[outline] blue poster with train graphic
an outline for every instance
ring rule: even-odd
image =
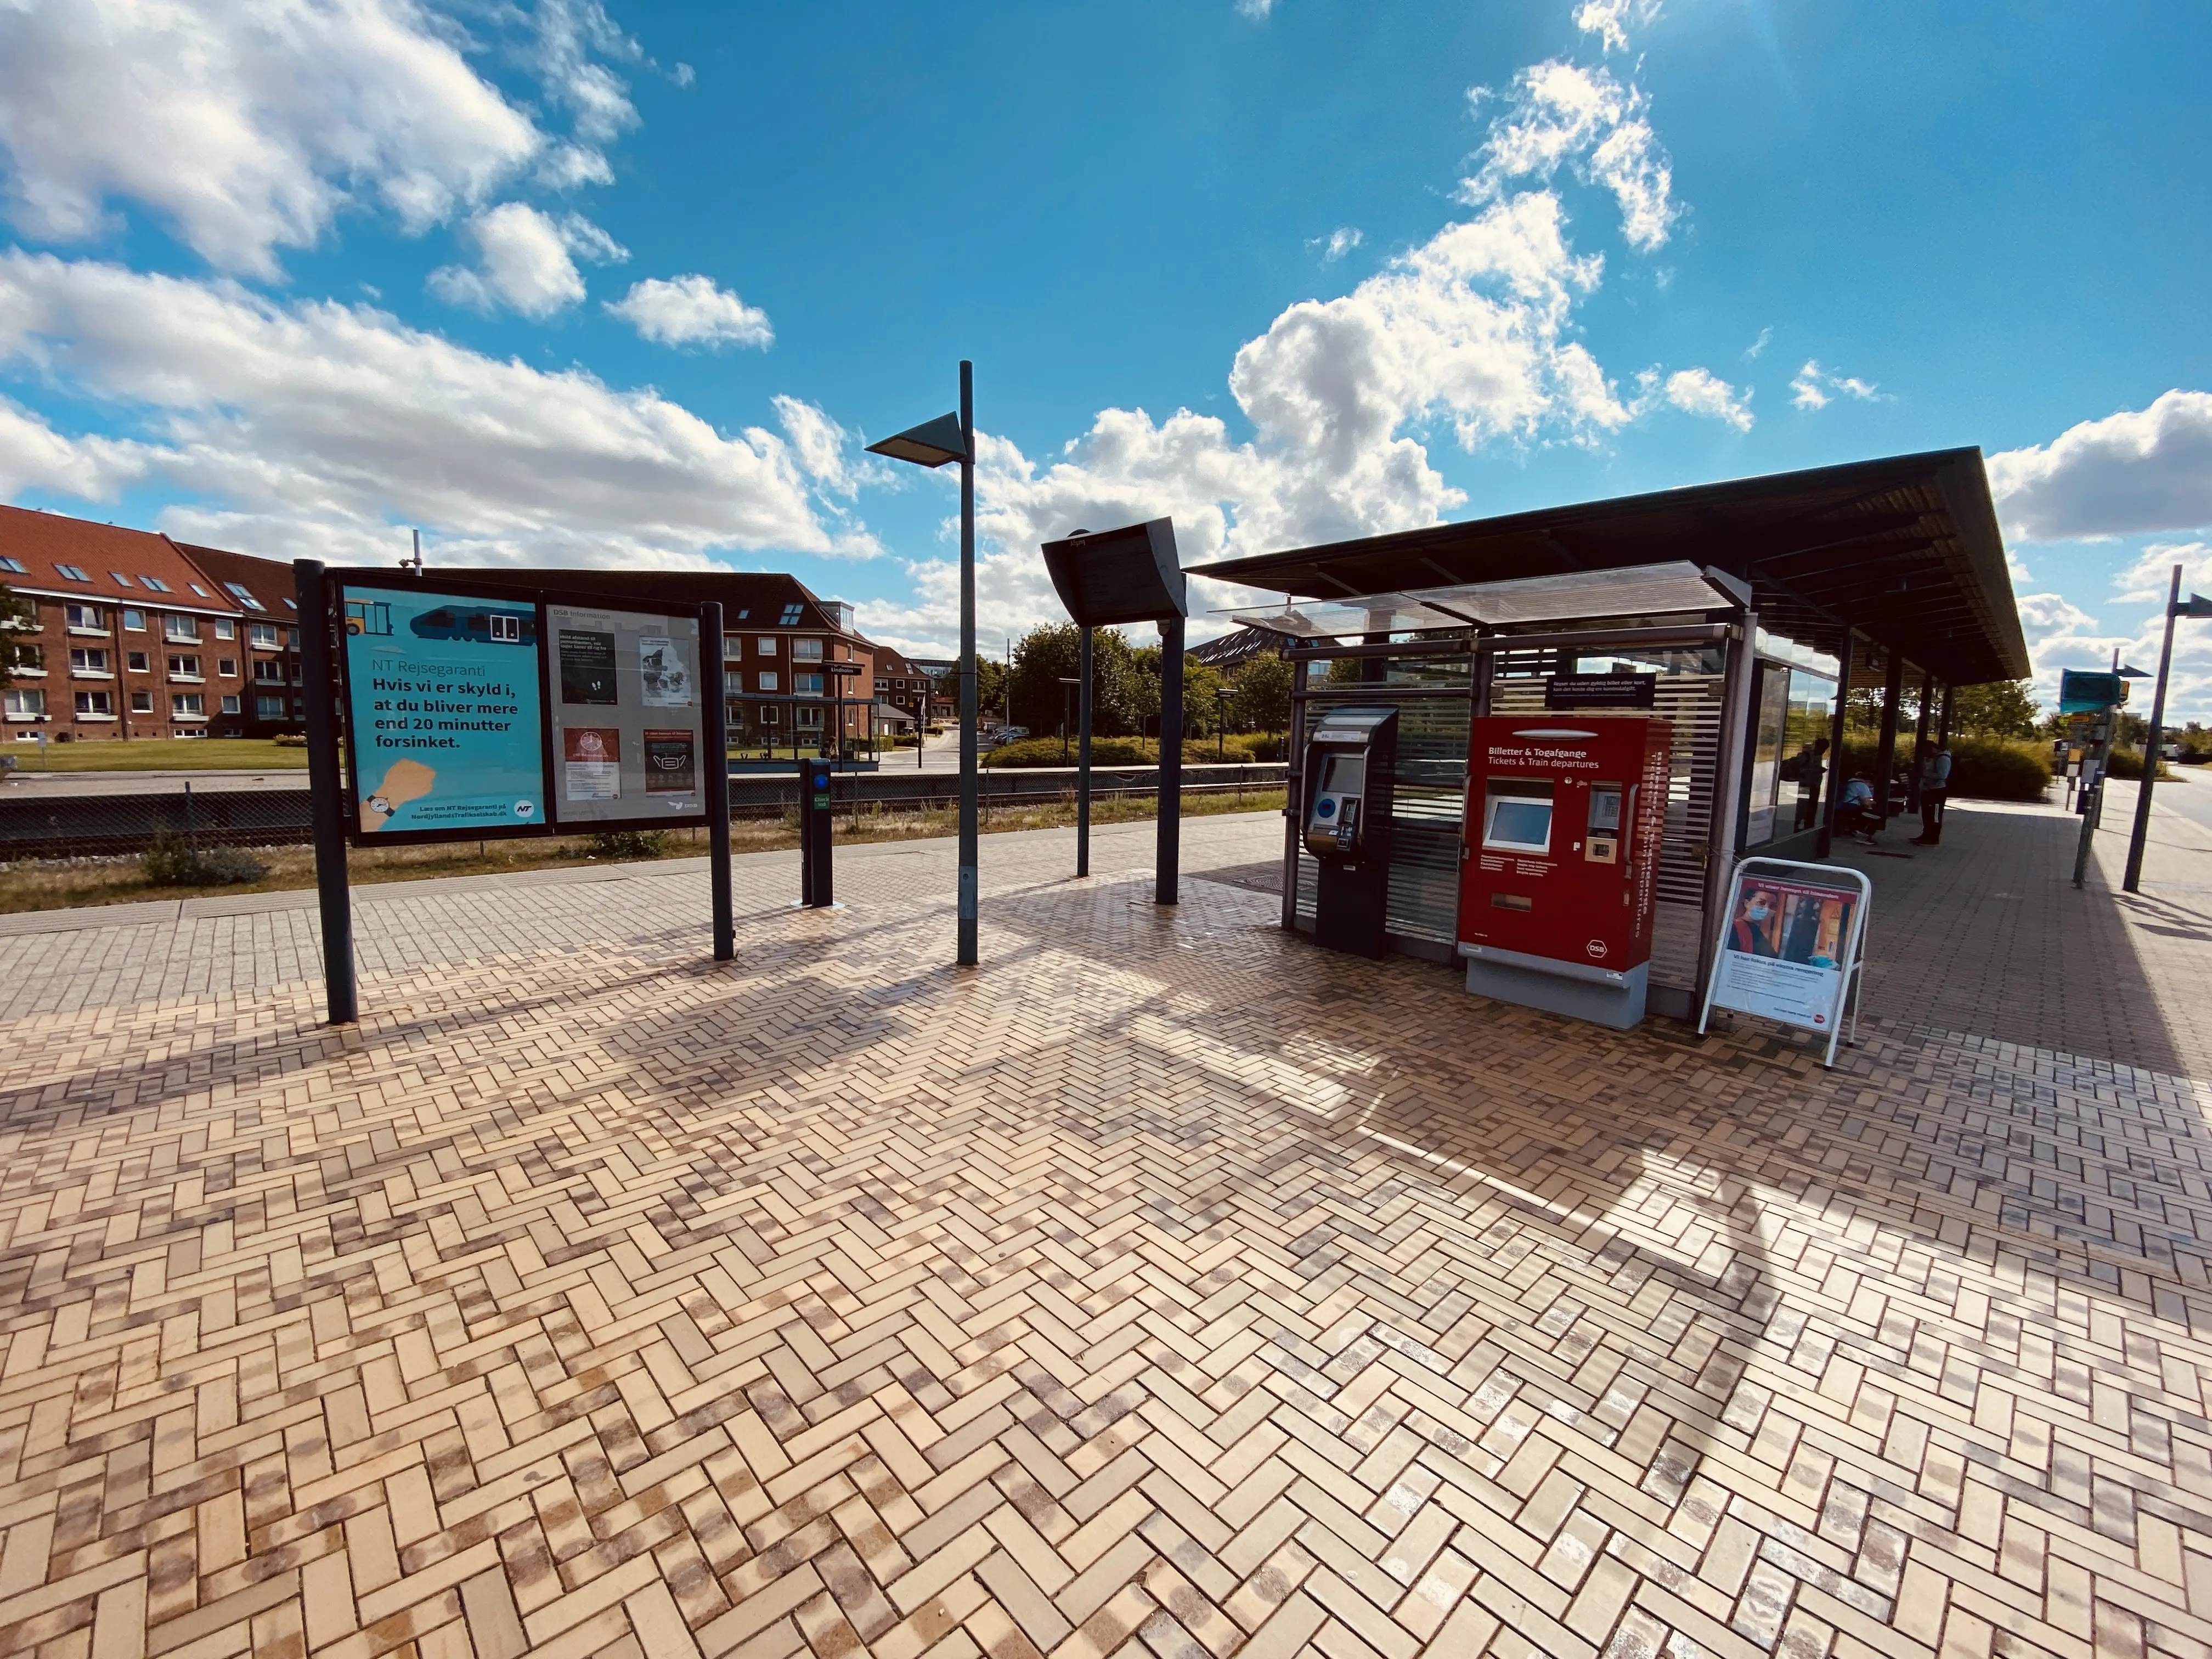
[[[349,585],[342,593],[349,738],[358,804],[357,835],[540,830],[545,822],[538,608],[529,600],[474,598],[416,589]]]

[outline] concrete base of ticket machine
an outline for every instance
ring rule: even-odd
[[[1649,963],[1620,972],[1500,949],[1462,944],[1458,951],[1467,959],[1466,986],[1467,992],[1616,1029],[1629,1029],[1642,1022],[1646,1012]]]

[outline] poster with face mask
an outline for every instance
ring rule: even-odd
[[[1775,879],[1740,870],[1733,884],[1711,1003],[1824,1032],[1832,1031],[1841,1012],[1847,965],[1856,940],[1854,921],[1861,901],[1856,891],[1805,881]]]

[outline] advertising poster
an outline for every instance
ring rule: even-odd
[[[1723,938],[1714,1004],[1823,1032],[1831,1031],[1842,1010],[1856,893],[1814,884],[1740,875]]]
[[[556,690],[550,704],[560,786],[553,812],[560,829],[699,820],[705,813],[705,755],[700,634],[696,619],[604,607],[548,604],[547,620]]]
[[[533,603],[349,584],[342,591],[349,738],[358,811],[352,830],[356,836],[540,831],[545,818],[538,611]]]

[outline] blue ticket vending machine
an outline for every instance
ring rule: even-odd
[[[1394,708],[1346,708],[1330,710],[1321,717],[1309,738],[1301,775],[1304,799],[1300,825],[1305,846],[1317,861],[1316,942],[1327,948],[1375,958],[1383,955],[1395,778],[1397,710]]]

